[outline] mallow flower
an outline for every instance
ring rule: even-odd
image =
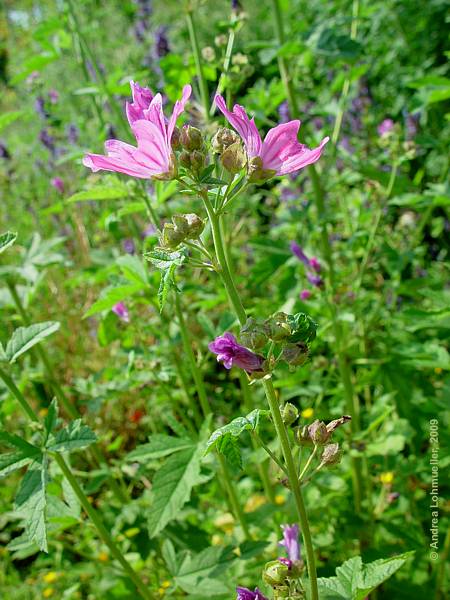
[[[282,525],[283,539],[279,543],[280,546],[284,546],[286,550],[288,555],[288,559],[293,562],[296,562],[300,560],[300,552],[299,531],[299,527],[296,523],[292,525]]]
[[[217,360],[223,362],[225,368],[230,369],[234,365],[249,372],[261,370],[264,362],[264,357],[254,353],[238,343],[235,337],[229,332],[225,332],[223,335],[218,337],[208,345],[209,350],[217,355]]]
[[[130,319],[129,312],[124,302],[118,302],[113,306],[111,310],[119,317],[119,319],[126,323],[130,323]]]
[[[283,175],[294,172],[317,161],[321,156],[323,147],[329,141],[329,137],[324,138],[319,146],[312,150],[300,143],[297,138],[300,125],[300,120],[293,120],[270,129],[262,141],[253,119],[249,119],[243,107],[237,104],[233,108],[232,112],[228,110],[224,99],[221,95],[216,95],[215,100],[216,105],[239,134],[245,145],[249,161],[249,174],[254,181],[266,179],[274,175]]]
[[[237,595],[236,600],[268,600],[260,591],[257,587],[254,591],[253,591],[243,587],[237,587],[236,589]]]
[[[183,111],[186,103],[191,95],[191,85],[186,85],[183,89],[182,98],[175,103],[171,117],[167,120],[164,116],[162,106],[162,97],[159,93],[154,96],[150,90],[135,83],[130,82],[134,102],[126,104],[126,112],[129,123],[137,141],[137,147],[115,139],[106,140],[105,147],[108,156],[93,154],[87,154],[83,160],[83,164],[96,172],[100,170],[113,171],[144,179],[169,179],[175,174],[175,161],[172,149],[172,136],[174,132],[177,119]]]

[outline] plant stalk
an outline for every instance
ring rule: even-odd
[[[210,118],[209,112],[210,108],[209,96],[207,84],[204,74],[202,64],[202,59],[198,39],[196,25],[193,12],[192,10],[188,10],[186,14],[186,18],[189,35],[195,62],[200,93],[202,104],[203,104],[205,120],[208,122]]]

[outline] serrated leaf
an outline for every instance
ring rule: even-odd
[[[209,584],[231,565],[235,557],[233,556],[231,547],[210,547],[197,554],[187,553],[181,563],[175,576],[175,582],[187,592],[195,592],[195,587],[207,580]],[[210,586],[211,595],[216,594]],[[221,587],[224,585],[221,581]]]
[[[171,265],[175,265],[180,266],[185,260],[186,256],[183,252],[179,251],[168,251],[161,249],[155,249],[148,252],[144,253],[144,258],[153,264],[156,268],[164,271],[168,269]]]
[[[148,522],[148,529],[150,537],[156,536],[172,519],[176,517],[183,506],[189,499],[193,486],[200,482],[200,466],[201,448],[195,446],[177,453],[169,458],[154,476],[153,483],[153,501]]]
[[[234,469],[241,470],[243,467],[242,462],[242,458],[239,444],[236,437],[234,437],[230,434],[226,434],[218,439],[215,446],[218,452],[224,455],[228,462]]]
[[[19,469],[29,464],[33,459],[25,456],[20,452],[12,452],[0,455],[0,478],[5,477],[14,471]]]
[[[58,407],[56,398],[54,398],[48,408],[48,411],[45,417],[44,422],[45,429],[47,434],[47,439],[49,434],[51,434],[55,427],[57,422],[58,414]]]
[[[348,560],[336,569],[336,577],[324,578],[319,578],[318,582],[320,597],[324,600],[364,600],[368,594],[385,581],[403,565],[410,556],[414,555],[412,551],[386,559],[381,559],[365,565],[362,563],[361,556],[354,557]]]
[[[12,364],[21,355],[39,342],[59,329],[61,323],[49,321],[31,325],[27,327],[21,327],[15,330],[11,338],[8,343],[5,351],[8,361]]]
[[[22,480],[21,484],[16,496],[15,503],[16,510],[23,516],[25,523],[25,530],[30,541],[34,541],[42,551],[48,552],[46,508],[47,508],[47,501],[46,488],[48,480],[47,465],[45,460],[43,464],[33,463]]]
[[[46,447],[49,451],[58,452],[68,452],[85,448],[93,443],[97,440],[95,433],[87,426],[82,423],[81,419],[77,419],[61,430],[54,436],[50,437]]]
[[[17,233],[14,233],[10,231],[8,231],[0,235],[0,254],[6,250],[9,247],[14,244],[17,238]]]
[[[163,309],[169,292],[171,288],[174,284],[174,275],[176,268],[176,264],[171,264],[168,269],[161,273],[161,277],[158,292],[158,302],[160,311],[161,313]]]
[[[103,311],[106,310],[110,310],[115,304],[132,296],[144,288],[143,284],[130,284],[111,288],[106,288],[102,293],[100,297],[83,316],[83,319]]]
[[[25,440],[15,434],[11,434],[5,431],[0,431],[0,442],[3,442],[5,445],[16,448],[22,452],[24,456],[31,457],[35,457],[41,453],[41,449],[38,447],[31,444]]]
[[[194,445],[193,441],[187,438],[179,438],[172,436],[161,434],[155,434],[150,437],[149,443],[141,445],[127,455],[125,460],[140,462],[145,462],[166,456],[176,452],[190,448]]]
[[[33,461],[40,462],[42,458],[42,454],[41,449],[31,444],[14,434],[10,434],[7,432],[0,432],[0,442],[16,449],[14,452],[7,453],[0,455],[0,478],[5,477],[12,472],[25,466]]]
[[[116,186],[99,186],[83,191],[78,192],[71,196],[65,202],[70,203],[81,201],[110,200],[127,197],[129,194],[129,189],[124,185],[118,185]]]
[[[228,436],[239,437],[244,431],[248,430],[252,431],[256,430],[259,424],[260,416],[269,414],[267,410],[255,409],[245,417],[239,417],[235,419],[228,424],[214,431],[209,438],[207,442],[207,452],[210,452],[213,448],[223,437]]]

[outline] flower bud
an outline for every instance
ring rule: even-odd
[[[224,168],[230,173],[234,175],[240,171],[245,167],[247,160],[246,153],[245,153],[241,143],[238,141],[232,144],[226,148],[223,152],[221,156],[221,162]]]
[[[180,147],[180,141],[181,135],[180,130],[179,128],[175,126],[175,127],[172,134],[171,141],[171,146],[173,150],[178,150]]]
[[[351,416],[345,415],[333,421],[332,421],[326,425],[326,427],[327,431],[331,434],[333,433],[335,429],[341,426],[351,420]]]
[[[327,430],[325,423],[316,419],[312,424],[308,426],[309,435],[315,445],[324,445],[330,438],[331,434]]]
[[[287,577],[289,573],[289,569],[287,565],[277,560],[268,562],[265,566],[262,576],[264,582],[273,587],[281,585],[285,582]]]
[[[208,62],[212,62],[214,61],[216,57],[215,50],[211,46],[207,46],[202,49],[201,52],[203,59]]]
[[[230,146],[235,143],[240,141],[239,136],[232,130],[228,128],[222,127],[217,132],[212,139],[212,148],[214,152],[220,154]]]
[[[287,322],[288,318],[288,315],[282,312],[279,312],[265,321],[265,324],[268,330],[268,334],[270,339],[274,341],[279,341],[283,340],[288,337],[291,333],[289,326]]]
[[[170,249],[174,249],[185,239],[183,233],[178,230],[173,224],[166,223],[163,228],[162,234],[160,240],[160,245],[165,248]]]
[[[193,213],[188,213],[190,214],[175,215],[171,218],[174,224],[176,229],[182,233],[185,239],[198,239],[204,229],[204,221],[197,215]]]
[[[286,344],[283,350],[282,354],[282,358],[288,365],[293,366],[302,366],[308,359],[309,353],[308,348],[306,344],[300,343],[295,344]]]
[[[248,161],[248,173],[249,181],[254,182],[262,182],[267,180],[271,178],[276,174],[276,170],[264,169],[263,166],[263,162],[261,157],[257,156],[252,158]]]
[[[193,150],[190,154],[190,164],[192,171],[197,172],[197,173],[202,170],[205,165],[206,161],[206,157],[204,153],[198,150]]]
[[[190,154],[188,151],[184,150],[180,153],[178,161],[184,167],[188,169],[191,167]]]
[[[280,407],[281,411],[282,418],[285,425],[288,426],[292,425],[297,419],[299,415],[298,409],[291,403],[287,402],[284,406]]]
[[[274,589],[274,593],[273,596],[274,600],[288,599],[292,597],[291,594],[290,587],[288,586],[279,586]]]
[[[226,46],[228,41],[227,36],[223,34],[219,34],[221,35],[216,36],[214,41],[216,46],[220,47],[222,46]]]
[[[190,125],[185,125],[182,129],[180,135],[180,142],[183,148],[190,151],[196,150],[200,150],[203,146],[203,139],[201,131],[197,128]]]
[[[239,337],[243,345],[254,350],[259,350],[263,348],[268,341],[267,328],[264,324],[250,317],[243,326],[240,331]]]
[[[327,444],[324,448],[321,459],[321,466],[326,466],[330,467],[336,465],[341,461],[342,455],[342,451],[340,448],[338,443],[333,443],[331,444]]]
[[[308,426],[301,427],[296,427],[294,430],[294,440],[297,446],[302,446],[311,445],[312,441],[308,430]]]

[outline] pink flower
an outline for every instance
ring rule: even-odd
[[[191,94],[191,85],[184,86],[181,100],[176,102],[170,120],[165,119],[162,108],[162,97],[159,93],[154,96],[148,88],[143,88],[131,81],[133,103],[127,103],[126,110],[129,123],[137,141],[137,147],[118,140],[112,139],[106,141],[105,146],[108,155],[88,154],[83,158],[83,164],[95,172],[101,170],[114,171],[141,178],[171,179],[175,171],[174,156],[172,151],[171,140],[175,127],[177,119],[183,111],[185,105]]]
[[[129,312],[124,302],[118,302],[112,307],[112,311],[119,317],[119,319],[126,323],[130,322]]]
[[[312,294],[310,290],[304,289],[306,290],[301,291],[300,294],[300,299],[303,300],[308,300],[311,296]]]
[[[254,353],[238,343],[235,337],[229,332],[225,332],[223,335],[218,337],[208,345],[209,350],[217,355],[217,360],[223,362],[225,368],[230,369],[234,365],[249,372],[261,370],[264,362],[264,357]]]
[[[64,184],[63,180],[59,177],[55,177],[51,179],[51,184],[59,193],[63,194],[64,192]]]
[[[391,131],[394,127],[394,122],[391,118],[387,118],[380,123],[377,128],[378,133],[382,138],[386,135],[391,132]]]
[[[262,142],[253,118],[249,119],[243,107],[236,104],[232,112],[227,109],[226,104],[222,96],[216,94],[215,101],[217,106],[240,135],[246,147],[249,163],[249,170],[255,180],[267,178],[274,175],[284,175],[298,170],[317,161],[320,157],[324,146],[329,141],[329,137],[324,138],[319,146],[311,151],[304,145],[299,143],[297,137],[300,125],[300,120],[293,120],[270,129]]]

